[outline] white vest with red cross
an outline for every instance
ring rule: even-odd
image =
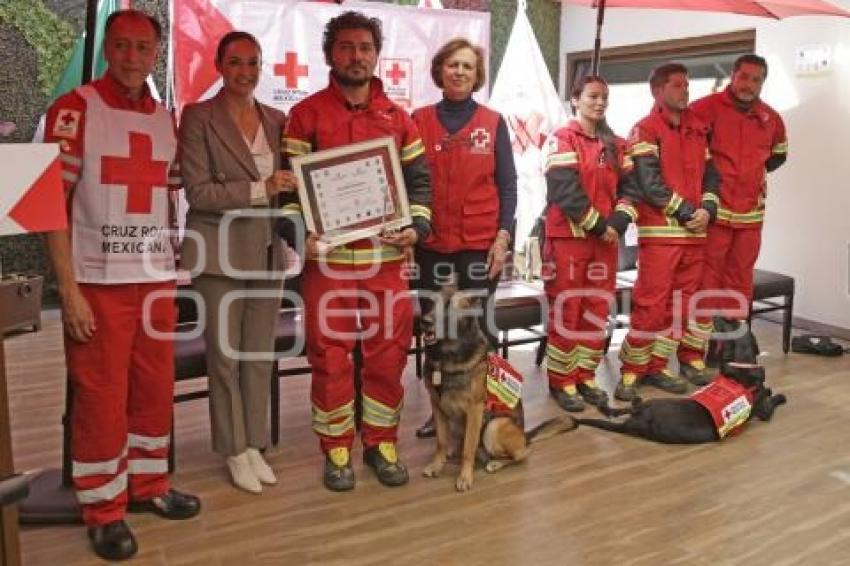
[[[746,423],[752,410],[753,396],[749,390],[739,383],[722,375],[718,375],[711,383],[693,393],[690,397],[699,403],[710,412],[716,429],[720,438],[740,432],[742,425]]]
[[[176,138],[170,113],[160,104],[152,115],[109,107],[92,86],[84,86],[76,90],[86,103],[83,168],[73,196],[71,212],[71,227],[72,254],[77,282],[111,284],[165,281],[175,279],[174,254],[170,238],[168,180],[168,173],[176,152]]]

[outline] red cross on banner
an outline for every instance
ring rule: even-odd
[[[407,75],[402,69],[399,65],[398,62],[394,62],[391,69],[388,70],[384,75],[391,80],[393,85],[398,85],[401,79],[406,78]]]
[[[299,65],[297,53],[293,52],[286,52],[284,62],[275,64],[273,68],[275,76],[285,76],[285,88],[298,88],[298,77],[306,77],[308,73],[308,65]]]
[[[153,147],[150,135],[130,131],[129,138],[129,157],[109,156],[103,156],[101,160],[101,183],[127,186],[127,204],[126,213],[131,214],[150,214],[152,207],[152,193],[155,188],[167,189],[167,183],[169,162],[165,161],[157,161],[153,159]]]

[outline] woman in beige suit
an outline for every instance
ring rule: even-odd
[[[218,45],[215,64],[223,80],[223,87],[213,99],[185,107],[179,131],[181,167],[188,201],[187,234],[182,250],[182,266],[193,273],[193,285],[204,298],[207,321],[205,334],[209,380],[213,450],[225,456],[235,486],[256,494],[262,491],[262,484],[275,484],[277,479],[259,451],[266,445],[266,428],[275,332],[282,291],[281,243],[273,231],[273,217],[261,213],[275,207],[278,193],[295,190],[295,179],[291,172],[280,170],[279,137],[285,121],[285,114],[256,101],[253,94],[259,79],[261,64],[261,46],[251,34],[237,31],[226,34]]]

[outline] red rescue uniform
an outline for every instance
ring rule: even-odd
[[[557,389],[591,380],[602,356],[605,332],[611,302],[614,298],[618,246],[603,242],[600,237],[610,225],[622,234],[631,219],[623,207],[616,209],[622,186],[621,180],[632,171],[632,162],[626,151],[625,141],[617,137],[614,142],[616,164],[612,163],[602,139],[586,134],[577,120],[572,120],[568,125],[556,131],[550,139],[545,168],[547,184],[547,205],[545,211],[544,278],[549,307],[547,354],[547,371],[550,387]]]
[[[630,328],[620,353],[623,363],[622,372],[640,376],[659,372],[667,366],[668,358],[676,349],[690,318],[689,303],[698,286],[703,271],[705,233],[690,232],[684,226],[696,209],[703,208],[714,218],[717,210],[717,186],[719,182],[708,151],[708,128],[696,115],[687,109],[682,112],[677,125],[668,111],[657,103],[650,114],[635,125],[629,139],[630,153],[634,163],[634,179],[641,192],[641,202],[630,210],[637,222],[639,236],[638,277],[634,288]]]
[[[313,427],[325,452],[337,447],[351,448],[354,436],[354,384],[351,357],[359,327],[363,354],[362,425],[363,442],[366,449],[385,441],[395,442],[403,398],[402,376],[412,335],[413,310],[407,281],[403,272],[403,253],[393,246],[383,246],[374,238],[339,246],[321,259],[308,259],[304,270],[303,291],[307,357],[312,367],[311,391]],[[415,228],[421,239],[427,237],[430,227],[430,181],[422,142],[415,124],[408,114],[385,95],[381,81],[373,77],[370,87],[370,99],[366,104],[354,106],[348,103],[332,76],[328,87],[308,97],[293,107],[284,136],[284,151],[289,157],[387,136],[393,137],[399,150]],[[294,201],[283,207],[293,221],[300,220],[300,205]]]
[[[749,109],[738,108],[728,87],[725,91],[710,95],[693,103],[690,108],[710,127],[710,149],[721,179],[717,220],[708,230],[705,267],[700,289],[712,292],[725,292],[708,298],[702,307],[720,310],[727,309],[726,314],[744,319],[752,299],[754,265],[759,255],[766,194],[766,173],[774,170],[783,164],[787,157],[787,138],[783,120],[777,112],[760,100],[756,100]],[[690,352],[680,352],[681,359],[696,359],[702,357],[704,349],[690,348]],[[703,322],[710,325],[710,318],[704,318]]]
[[[75,395],[71,417],[73,481],[87,526],[101,525],[124,518],[127,500],[148,500],[168,491],[167,456],[172,419],[173,396],[174,264],[169,232],[174,213],[168,188],[180,185],[175,163],[176,138],[171,114],[146,92],[140,100],[130,100],[120,85],[108,76],[58,98],[47,113],[45,141],[59,143],[66,191],[68,195],[72,257],[76,279],[93,312],[96,328],[93,337],[85,344],[66,337],[66,360]]]

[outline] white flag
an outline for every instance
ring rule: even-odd
[[[546,186],[542,168],[542,149],[548,135],[567,122],[567,113],[550,77],[537,41],[525,12],[525,2],[520,0],[515,21],[488,105],[503,114],[509,128],[518,176],[517,228],[515,238],[515,249],[521,250],[535,220],[542,212],[545,205]]]

